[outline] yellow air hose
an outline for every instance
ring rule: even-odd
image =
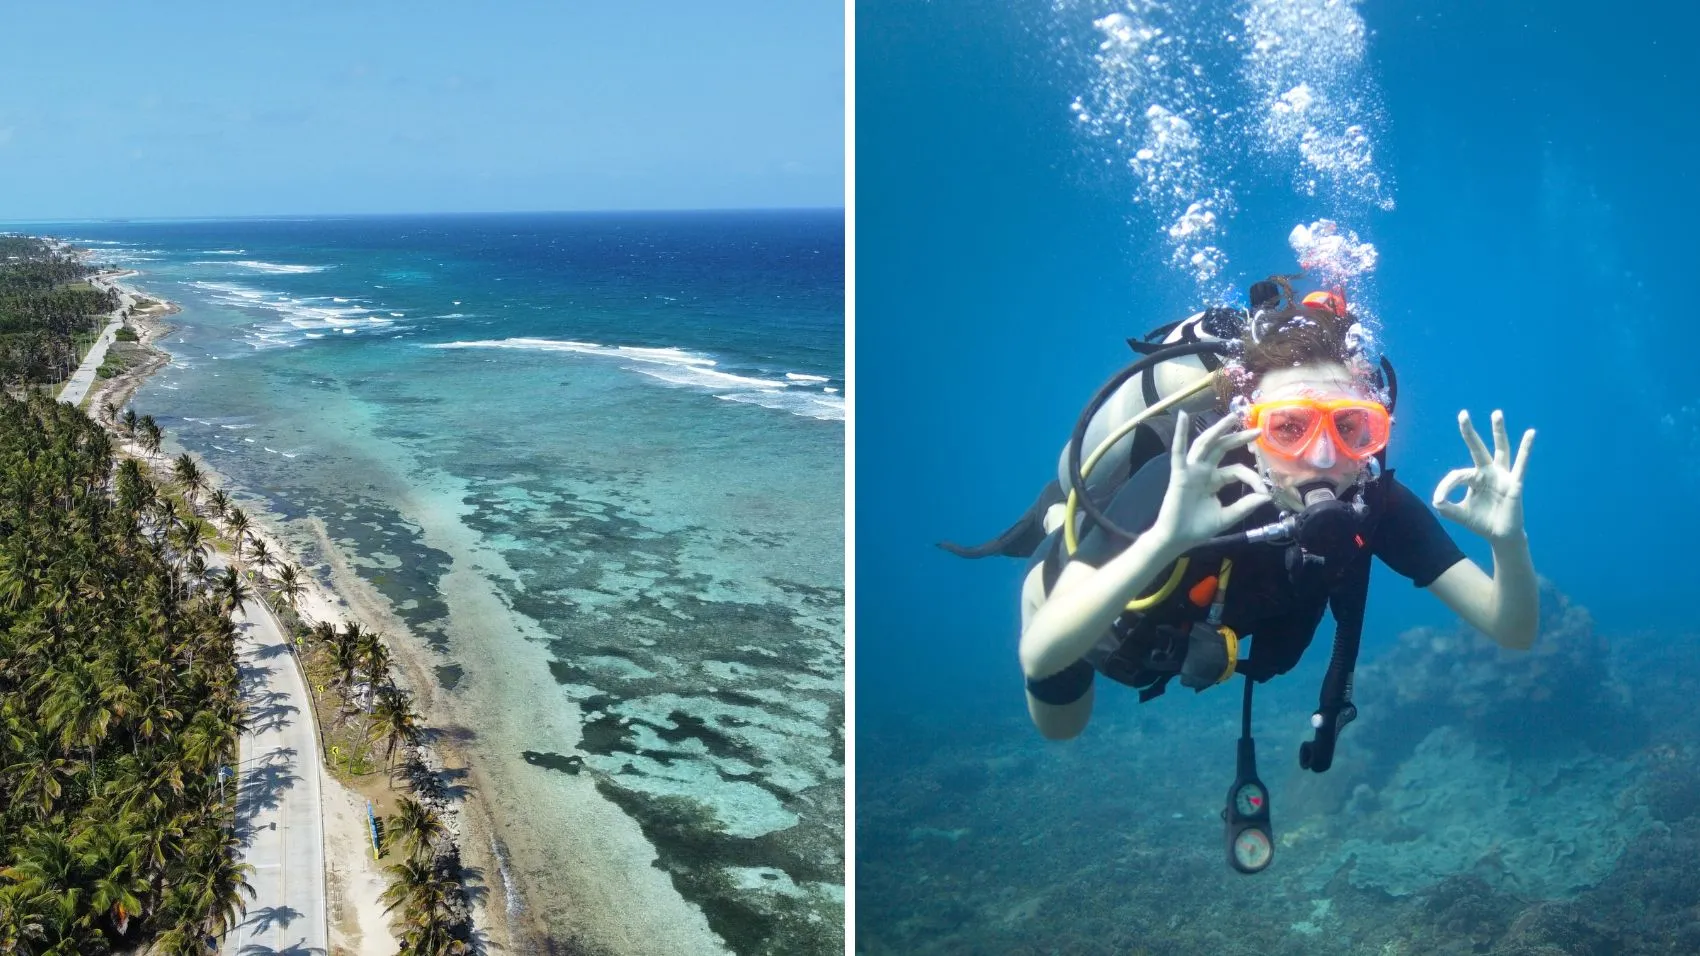
[[[1153,404],[1124,423],[1099,443],[1080,468],[1083,483],[1096,465],[1115,443],[1149,420],[1214,385],[1217,372],[1203,376],[1195,383]],[[1141,611],[1160,602],[1169,596],[1182,580],[1189,562],[1189,558],[1183,557],[1176,562],[1174,570],[1161,588],[1153,594],[1143,598],[1136,598],[1127,605],[1128,610]],[[1072,557],[1078,548],[1075,521],[1079,493],[1071,487],[1065,510],[1063,525],[1064,539],[1068,554]]]

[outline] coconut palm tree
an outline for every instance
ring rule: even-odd
[[[207,479],[191,456],[186,451],[175,459],[173,470],[174,476],[182,488],[185,499],[193,506],[197,497],[207,488]]]
[[[284,561],[279,567],[273,586],[275,593],[293,611],[298,611],[297,604],[306,592],[306,586],[301,576],[299,567]]]
[[[163,432],[151,415],[145,415],[138,421],[138,430],[140,434],[140,444],[150,457],[158,453],[162,445]]]
[[[238,507],[231,507],[228,512],[227,527],[233,536],[239,557],[242,550],[246,536],[250,531],[252,526],[250,520],[242,509]]]
[[[253,596],[252,590],[234,567],[226,566],[222,575],[218,578],[215,588],[221,599],[222,606],[226,613],[231,613],[240,608]]]
[[[423,804],[409,797],[403,796],[398,800],[397,811],[385,828],[385,844],[400,847],[406,854],[416,859],[430,859],[437,844],[449,835],[448,827],[436,812]]]
[[[253,894],[230,837],[235,823],[230,795],[220,793],[216,769],[234,755],[242,714],[232,610],[248,596],[249,586],[235,569],[226,568],[211,592],[204,588],[206,527],[198,518],[185,521],[158,493],[138,459],[120,461],[105,433],[82,412],[42,396],[20,401],[0,393],[0,654],[0,951],[63,956],[130,951],[204,953],[206,936],[232,926]],[[0,290],[8,289],[6,257],[0,255]],[[6,357],[0,355],[0,376],[9,375]]]
[[[259,569],[262,573],[273,565],[276,559],[268,547],[264,539],[256,536],[251,538],[248,549],[248,557],[252,566]]]
[[[369,732],[371,741],[375,744],[381,740],[385,745],[386,765],[393,769],[393,756],[398,746],[404,744],[416,744],[423,739],[424,729],[417,713],[412,710],[410,697],[406,692],[393,687],[379,688],[370,716]]]

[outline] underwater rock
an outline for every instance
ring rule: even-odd
[[[1613,665],[1613,648],[1595,629],[1592,616],[1543,579],[1540,588],[1540,633],[1530,651],[1504,650],[1466,624],[1449,631],[1418,627],[1400,635],[1397,646],[1359,669],[1356,696],[1363,701],[1361,726],[1352,728],[1380,751],[1402,752],[1436,725],[1465,725],[1478,741],[1501,744],[1514,753],[1567,748],[1578,742],[1601,754],[1626,755],[1639,749],[1647,739],[1648,724]]]
[[[1502,935],[1516,915],[1520,904],[1517,900],[1495,891],[1487,882],[1476,876],[1459,876],[1444,880],[1422,894],[1421,907],[1413,916],[1410,927],[1411,936],[1425,936],[1431,949],[1443,948],[1443,941],[1456,943],[1446,948],[1467,952],[1480,952],[1485,945],[1490,945]]]
[[[1382,788],[1376,809],[1352,820],[1351,834],[1306,881],[1318,892],[1346,865],[1349,883],[1400,898],[1421,891],[1449,877],[1469,874],[1496,890],[1536,899],[1567,898],[1601,882],[1614,868],[1625,847],[1654,822],[1649,808],[1628,797],[1639,774],[1636,764],[1604,757],[1578,747],[1568,754],[1510,757],[1503,746],[1484,742],[1460,727],[1444,726],[1430,732]]]
[[[1574,904],[1549,902],[1531,906],[1518,916],[1500,943],[1492,952],[1492,956],[1523,956],[1527,954],[1561,953],[1565,956],[1607,956],[1620,952],[1609,932],[1598,926]]]

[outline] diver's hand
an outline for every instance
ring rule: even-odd
[[[1260,429],[1233,430],[1239,423],[1238,416],[1228,415],[1200,435],[1188,449],[1189,419],[1185,412],[1178,413],[1171,450],[1171,472],[1169,485],[1151,532],[1179,551],[1190,550],[1239,522],[1270,499],[1258,474],[1243,464],[1219,465],[1226,451],[1250,444],[1260,433]],[[1216,496],[1220,490],[1236,480],[1250,486],[1254,490],[1225,508]]]
[[[1497,410],[1491,415],[1496,450],[1490,455],[1472,424],[1467,410],[1459,413],[1460,431],[1473,459],[1474,467],[1455,469],[1446,475],[1435,490],[1432,503],[1436,511],[1494,543],[1520,538],[1524,530],[1522,490],[1528,455],[1535,433],[1533,429],[1525,431],[1515,461],[1510,459],[1510,444],[1502,412]],[[1466,494],[1460,503],[1446,500],[1459,484],[1465,485]]]

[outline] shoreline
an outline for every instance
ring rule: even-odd
[[[299,606],[309,620],[353,621],[388,638],[396,681],[415,695],[415,707],[431,731],[426,759],[452,781],[458,847],[478,890],[473,909],[479,938],[489,952],[580,953],[586,956],[692,956],[733,951],[745,926],[783,926],[798,937],[817,937],[813,925],[842,927],[844,868],[808,843],[773,845],[796,832],[756,844],[699,817],[689,798],[622,787],[618,761],[653,759],[641,740],[649,721],[668,726],[666,714],[631,716],[612,706],[618,697],[568,697],[569,706],[537,713],[524,704],[577,676],[540,629],[510,616],[499,584],[518,573],[459,520],[436,520],[459,509],[463,491],[451,481],[419,484],[384,472],[381,496],[394,500],[417,545],[448,569],[436,586],[453,617],[454,646],[410,625],[408,594],[387,590],[357,532],[351,542],[336,500],[320,500],[304,485],[311,509],[268,494],[264,481],[239,499],[269,550],[300,566],[310,594]],[[370,795],[385,813],[384,777],[358,777],[346,788],[323,768],[327,854],[332,885],[333,953],[346,946],[363,955],[393,941],[376,899],[387,883],[371,863],[359,798]],[[733,689],[693,717],[754,722],[751,734],[786,735],[801,719],[805,748],[843,747],[829,699],[818,745],[808,706],[769,708]],[[93,401],[132,400],[143,383],[175,361],[165,349],[175,307],[134,317],[153,360],[108,381]],[[825,639],[793,621],[812,612],[770,595],[730,601],[732,624],[753,622],[809,647]],[[746,653],[765,665],[769,655],[727,639],[702,661],[724,679],[736,680]],[[815,667],[816,648],[788,666],[778,686],[809,688],[839,672],[832,666]],[[716,613],[691,607],[653,613],[697,627],[710,641],[719,637]],[[565,763],[584,748],[586,701],[596,708],[588,753],[605,765]],[[841,807],[843,779],[826,772],[822,796]],[[196,453],[207,475],[230,493],[240,488]],[[173,407],[174,414],[217,417],[218,409],[205,404]],[[703,761],[710,772],[748,773],[733,763]],[[718,840],[715,858],[693,858],[705,840]],[[712,727],[698,736],[686,721],[681,732],[721,743]],[[641,690],[665,705],[670,688]],[[127,284],[146,274],[114,267]],[[830,821],[804,836],[834,836]],[[841,825],[831,845],[842,847]]]
[[[422,659],[436,653],[418,644],[380,595],[360,594],[351,602],[342,593],[364,584],[315,519],[309,518],[325,562],[309,562],[273,525],[266,510],[246,507],[253,524],[249,534],[265,541],[267,549],[302,568],[305,592],[297,603],[298,613],[307,621],[353,622],[383,635],[392,652],[402,688],[414,694],[415,705],[433,735],[419,747],[422,760],[437,773],[465,772],[469,784],[452,805],[446,821],[464,863],[483,878],[469,887],[475,929],[486,953],[527,952],[534,947],[517,945],[507,912],[525,897],[493,850],[495,828],[490,809],[477,797],[482,777],[448,741],[439,724],[432,670],[439,662]],[[379,898],[389,883],[372,859],[362,804],[368,798],[361,790],[338,780],[321,760],[318,768],[323,796],[328,919],[333,953],[390,956],[398,942]],[[97,379],[80,407],[98,423],[105,402],[122,409],[148,379],[171,364],[173,355],[160,344],[176,328],[166,320],[181,311],[180,305],[143,291],[133,283],[140,271],[126,268],[104,276],[109,283],[160,305],[129,317],[145,360],[111,379]],[[231,488],[226,476],[197,456],[214,487]],[[499,912],[490,904],[499,895],[509,903]],[[102,423],[120,443],[124,440]]]

